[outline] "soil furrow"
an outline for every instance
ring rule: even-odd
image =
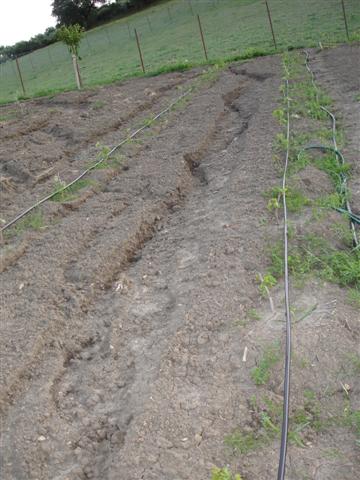
[[[90,178],[98,182],[62,204],[49,202],[44,210],[46,222],[38,232],[26,230],[8,242],[2,269],[2,334],[0,340],[2,396],[2,447],[0,463],[4,480],[209,480],[213,466],[226,466],[247,480],[266,480],[276,477],[279,445],[278,429],[282,403],[284,319],[282,275],[269,291],[263,288],[264,279],[282,236],[281,213],[269,209],[269,191],[281,183],[274,161],[274,141],[284,129],[272,113],[281,109],[282,66],[280,57],[272,56],[230,66],[197,86],[187,101],[122,151],[121,167],[96,170]],[[293,340],[291,410],[292,431],[289,445],[287,475],[293,480],[337,478],[355,480],[359,469],[353,414],[359,407],[358,359],[360,354],[358,312],[346,299],[346,290],[315,275],[291,279]],[[50,164],[72,174],[97,154],[88,139],[112,146],[118,139],[116,116],[120,109],[124,128],[170,102],[179,86],[185,89],[201,72],[197,71],[142,79],[89,92],[64,94],[34,102],[34,119],[54,115],[49,132],[31,132],[27,140],[33,149],[15,168],[24,176],[24,185],[13,193],[8,183],[7,200],[17,206],[48,187],[52,174],[46,171]],[[340,71],[341,51],[312,52],[320,80],[335,91],[335,105],[350,133],[346,153],[353,164],[357,121],[349,100],[357,80]],[[339,214],[326,210],[321,220],[308,210],[289,214],[296,233],[333,236],[329,223]],[[325,173],[309,165],[294,178],[312,201],[334,189]],[[49,134],[65,158],[36,163],[33,155],[44,148],[49,156]],[[25,129],[26,117],[11,120],[10,134]],[[84,114],[84,124],[95,123],[88,132],[74,124]],[[298,120],[301,132],[314,128],[315,122]],[[44,175],[35,185],[26,173]],[[74,148],[77,153],[72,165],[66,149]],[[29,193],[19,200],[20,189],[25,187],[31,183]],[[19,159],[24,145],[20,140],[14,147]],[[345,50],[354,60],[355,52],[348,46]],[[355,165],[352,186],[359,178]],[[62,129],[50,130],[63,119]],[[340,239],[334,235],[334,243],[340,250]],[[35,162],[30,173],[28,161]],[[340,99],[346,99],[344,112]]]

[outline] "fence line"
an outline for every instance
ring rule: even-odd
[[[355,5],[354,0],[328,0],[332,7],[326,11],[324,0],[324,12],[307,0],[309,13],[305,8],[293,7],[298,9],[293,21],[294,25],[288,24],[283,9],[280,9],[281,0],[264,0],[264,12],[262,16],[249,2],[235,8],[235,2],[228,0],[221,2],[214,0],[200,1],[180,0],[164,7],[157,7],[142,14],[137,14],[131,22],[126,19],[91,30],[86,33],[80,49],[82,75],[85,85],[98,84],[110,78],[119,78],[135,70],[139,63],[135,63],[137,47],[139,53],[140,63],[143,72],[159,67],[169,62],[189,62],[199,62],[203,54],[206,61],[224,56],[238,54],[247,47],[260,48],[268,50],[271,46],[263,27],[266,17],[270,27],[274,48],[290,46],[283,38],[288,37],[288,42],[295,38],[300,44],[305,35],[304,30],[308,29],[308,37],[327,42],[319,38],[313,24],[315,16],[319,26],[326,18],[328,30],[332,32],[336,40],[344,40],[344,35],[334,26],[340,22],[344,25],[347,39],[351,38],[351,31],[360,23],[350,5]],[[74,82],[71,58],[66,47],[58,42],[21,57],[20,63],[15,59],[1,64],[0,77],[0,102],[17,98],[20,86],[23,95],[32,95],[49,91],[74,88]],[[227,35],[228,25],[232,25],[230,33],[238,29],[238,43],[232,39],[235,49],[228,46],[228,38],[235,35]],[[125,61],[115,62],[118,50],[124,52]],[[196,40],[196,29],[200,34],[201,43]],[[94,71],[94,62],[100,69]],[[174,35],[178,36],[177,41],[172,40]],[[157,51],[154,42],[160,47]],[[117,71],[116,76],[111,72]]]

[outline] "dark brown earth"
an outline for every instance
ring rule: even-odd
[[[96,182],[65,203],[49,202],[43,208],[44,223],[38,231],[28,229],[3,239],[1,339],[1,477],[5,480],[177,480],[210,479],[212,466],[227,466],[247,480],[266,480],[276,477],[279,447],[278,437],[248,454],[239,454],[224,444],[224,438],[238,429],[249,433],[258,427],[258,413],[251,403],[252,396],[281,403],[283,370],[281,360],[271,372],[270,384],[256,387],[250,373],[269,345],[279,342],[283,353],[283,286],[281,281],[272,291],[274,310],[260,294],[257,278],[268,267],[267,247],[282,237],[282,226],[267,209],[266,190],[281,183],[272,159],[274,137],[281,129],[272,113],[281,101],[282,58],[275,56],[247,62],[203,77],[200,70],[134,81],[89,92],[72,93],[0,108],[1,168],[1,219],[5,222],[40,197],[52,191],[55,174],[67,182],[97,158],[96,142],[112,146],[196,82],[196,87],[190,98],[122,150],[121,166],[94,171],[89,177]],[[360,380],[353,371],[349,355],[359,355],[359,311],[347,302],[345,290],[313,278],[301,286],[292,286],[291,297],[295,314],[317,307],[293,326],[292,411],[303,406],[303,390],[314,390],[325,415],[339,416],[349,396],[352,409],[359,409]],[[341,423],[304,435],[304,447],[290,444],[288,454],[288,480],[357,480],[360,463],[353,430]],[[312,64],[319,81],[333,98],[347,132],[346,159],[354,165],[352,185],[355,200],[359,196],[359,104],[354,99],[359,90],[358,47],[344,47],[312,54]],[[301,178],[308,196],[330,189],[328,180],[308,169]],[[252,319],[249,312],[256,307],[260,320]],[[345,395],[343,385],[348,385],[350,393]]]

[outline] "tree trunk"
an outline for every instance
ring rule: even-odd
[[[79,69],[78,62],[77,58],[75,54],[72,54],[73,65],[74,69],[77,86],[80,91],[82,88],[82,82]]]

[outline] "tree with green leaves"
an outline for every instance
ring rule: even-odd
[[[57,18],[59,25],[69,25],[77,23],[84,27],[88,27],[90,22],[91,17],[97,9],[97,5],[105,4],[106,0],[53,0],[52,7],[52,15]]]
[[[74,55],[78,58],[79,56],[79,48],[82,37],[83,37],[84,29],[81,25],[77,24],[66,26],[61,26],[57,31],[57,39],[62,42],[66,44],[68,48],[70,53]]]
[[[77,83],[78,89],[82,89],[82,84],[78,62],[79,56],[79,49],[81,40],[84,32],[84,28],[78,24],[66,26],[62,25],[57,32],[57,39],[61,41],[66,44],[72,57],[76,81]]]

